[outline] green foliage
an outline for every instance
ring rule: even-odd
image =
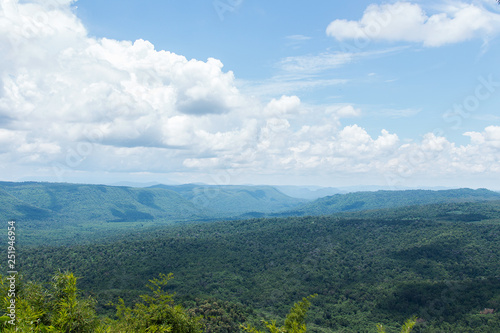
[[[198,207],[209,210],[218,217],[236,217],[242,215],[250,215],[272,213],[281,211],[295,207],[307,201],[302,199],[293,198],[284,194],[273,187],[269,186],[248,186],[234,185],[216,186],[204,185],[186,184],[177,186],[161,185],[154,186],[154,188],[161,188],[170,190],[179,193],[182,197],[187,199]]]
[[[415,314],[426,322],[418,325],[420,332],[432,332],[448,324],[456,331],[467,332],[464,328],[474,321],[476,331],[493,327],[500,323],[498,312],[477,317],[483,308],[498,309],[500,302],[499,263],[500,253],[500,225],[494,220],[479,222],[441,222],[425,219],[427,213],[438,212],[423,205],[420,212],[421,219],[377,218],[308,217],[280,219],[257,219],[171,227],[153,232],[129,235],[120,241],[83,246],[20,249],[23,262],[19,268],[31,279],[42,281],[48,273],[58,267],[81,275],[80,285],[97,296],[101,303],[96,306],[100,312],[111,310],[103,305],[121,295],[129,305],[137,301],[136,296],[142,293],[143,280],[155,277],[160,271],[174,271],[177,278],[169,283],[168,290],[175,291],[180,302],[196,299],[216,298],[225,302],[242,303],[255,309],[256,315],[267,319],[285,316],[288,311],[286,304],[293,304],[294,300],[314,293],[318,294],[308,317],[312,331],[318,327],[336,331],[361,332],[368,327],[373,327],[382,317],[390,330]],[[494,204],[477,203],[473,204],[441,204],[441,212],[483,210],[485,214],[494,214]],[[222,319],[213,319],[214,325],[219,321],[224,325]]]
[[[306,314],[311,304],[309,300],[317,296],[317,294],[301,299],[303,300],[299,302],[295,303],[289,314],[287,315],[284,326],[285,332],[289,332],[298,333],[306,331],[306,326],[305,322]]]
[[[231,333],[242,332],[240,324],[252,319],[254,314],[251,308],[243,306],[242,304],[218,300],[213,298],[205,300],[197,299],[194,304],[190,307],[189,311],[195,316],[201,317],[200,321],[204,328],[204,333]]]
[[[439,203],[477,202],[483,200],[500,200],[500,194],[483,189],[477,190],[464,189],[440,191],[393,191],[361,192],[330,196],[307,203],[302,199],[292,198],[269,186],[229,186],[187,185],[171,186],[159,185],[153,188],[135,188],[114,186],[29,182],[20,183],[0,182],[0,219],[6,220],[13,219],[24,221],[22,239],[24,245],[58,244],[65,245],[86,242],[90,242],[140,228],[145,229],[176,223],[204,222],[232,218],[253,218],[271,216],[296,216],[333,214],[373,209],[390,208],[421,204]],[[481,212],[467,213],[459,213],[441,217],[449,220],[474,221],[485,219],[488,215]]]
[[[166,219],[178,221],[194,220],[207,217],[203,210],[198,208],[175,192],[165,189],[147,189],[110,186],[27,182],[21,183],[0,182],[0,203],[5,209],[0,212],[0,218],[9,219],[15,218],[31,222],[26,225],[28,230],[53,229],[83,224],[90,225],[97,223],[118,222],[144,222],[154,220],[164,223]]]
[[[50,289],[44,288],[41,284],[32,282],[23,283],[21,279],[15,282],[20,284],[16,286],[16,316],[15,325],[12,323],[5,322],[3,327],[5,332],[12,332],[16,331],[29,332],[85,333],[86,332],[92,332],[97,328],[99,323],[94,310],[94,301],[91,299],[84,299],[79,296],[79,291],[76,286],[76,277],[71,273],[63,273],[59,272],[53,278],[53,282]],[[6,278],[2,276],[2,298],[4,303],[2,308],[7,309],[7,303],[9,302]]]
[[[305,333],[307,329],[306,328],[306,321],[305,323],[306,314],[311,304],[309,300],[317,296],[318,295],[311,295],[311,296],[303,298],[302,301],[295,303],[286,318],[283,326],[279,327],[276,326],[276,320],[270,321],[264,321],[264,324],[270,333]],[[248,332],[255,333],[265,333],[262,331],[258,331],[255,327],[251,326],[243,326],[244,330]]]
[[[202,333],[202,327],[198,318],[191,315],[179,305],[175,305],[172,295],[163,290],[172,275],[166,276],[160,273],[160,278],[151,280],[148,286],[151,290],[151,295],[146,294],[141,296],[143,303],[136,304],[134,308],[127,308],[122,299],[117,307],[117,313],[119,320],[113,320],[106,318],[99,319],[94,309],[95,301],[90,298],[82,298],[76,286],[77,280],[73,273],[58,273],[54,275],[51,285],[48,289],[38,283],[30,282],[20,284],[16,304],[16,324],[8,323],[10,319],[7,314],[0,318],[0,332],[43,332],[66,333],[79,333],[100,332],[105,333],[120,332],[124,333],[133,332],[147,332]],[[0,278],[3,304],[1,308],[6,309],[9,302],[7,295],[8,290],[6,277]]]
[[[182,306],[174,304],[173,296],[164,290],[169,280],[173,279],[173,274],[165,275],[161,273],[159,279],[152,279],[147,287],[151,290],[152,295],[145,294],[141,296],[143,303],[138,303],[132,308],[126,307],[122,298],[117,308],[117,314],[119,321],[115,323],[112,332],[142,332],[147,333],[152,332],[195,333],[202,332],[202,328],[198,317],[192,317]]]
[[[57,273],[53,278],[53,293],[50,301],[52,307],[51,311],[52,315],[50,319],[53,326],[62,332],[82,333],[94,330],[98,324],[94,308],[94,300],[90,298],[88,299],[82,299],[78,297],[77,280],[73,273]]]
[[[455,190],[443,190],[439,191],[423,190],[389,191],[361,192],[357,192],[345,194],[338,194],[321,198],[297,208],[292,211],[283,213],[288,216],[295,215],[299,216],[308,215],[325,215],[343,212],[352,212],[356,211],[419,205],[425,205],[439,203],[447,203],[476,202],[490,200],[500,200],[500,195],[499,193],[483,189],[474,190],[470,189],[457,189]]]
[[[249,215],[262,216],[266,214],[292,208],[304,202],[304,200],[290,197],[269,186],[204,186],[192,185],[170,186],[159,186],[152,188],[135,188],[114,186],[29,182],[20,183],[8,182],[0,182],[0,220],[16,219],[24,222],[22,240],[24,245],[58,244],[63,245],[94,241],[98,238],[105,238],[131,229],[156,227],[174,223],[190,223],[194,221],[211,221],[227,217],[240,218]]]
[[[403,325],[400,332],[403,333],[410,333],[413,329],[417,322],[417,318],[415,316],[414,318],[408,319]],[[386,329],[384,328],[382,324],[377,324],[377,328],[379,333],[386,333]]]
[[[143,281],[157,277],[158,272],[174,272],[177,278],[162,289],[177,293],[176,300],[186,308],[171,316],[203,317],[198,321],[210,332],[238,332],[233,323],[269,330],[282,328],[289,304],[310,294],[318,294],[307,316],[307,330],[313,332],[376,332],[376,323],[382,320],[387,331],[399,331],[400,323],[414,315],[420,319],[413,330],[420,333],[435,332],[500,332],[500,312],[480,313],[486,308],[499,310],[500,304],[500,223],[500,201],[484,202],[453,202],[362,212],[346,212],[331,216],[271,218],[179,225],[141,231],[142,222],[127,224],[135,233],[116,234],[116,224],[124,227],[125,223],[104,223],[96,227],[100,232],[116,235],[114,239],[96,242],[90,245],[23,247],[18,248],[19,269],[27,278],[47,283],[49,275],[59,268],[82,276],[77,285],[100,301],[95,306],[100,315],[113,315],[115,309],[106,305],[110,300],[116,302],[118,294],[123,298],[122,315],[134,318],[139,310],[149,321],[141,327],[151,330],[173,329],[167,324],[153,322],[168,316],[139,295],[144,294]],[[47,288],[23,283],[19,293],[29,293],[30,301],[19,306],[28,310],[18,318],[30,329],[60,329],[78,321],[74,298],[68,297],[57,304],[54,289],[64,290],[63,286]],[[162,205],[157,192],[127,189],[116,190],[109,187],[82,187],[74,185],[61,190],[70,197],[83,192],[88,194],[87,200],[102,199],[98,194],[116,196],[115,204],[123,194],[123,203],[112,207],[126,215],[133,202],[138,210],[150,213]],[[37,200],[26,200],[26,204],[57,210],[62,201],[49,195],[40,186]],[[487,198],[491,193],[487,191],[458,190],[447,192],[450,200],[459,201],[462,197]],[[132,322],[122,321],[106,321],[108,330],[131,332]],[[371,201],[364,195],[343,203],[345,207],[355,208]],[[227,305],[240,303],[254,310],[253,314],[241,313]],[[78,296],[75,300],[87,310],[95,304]],[[24,242],[26,221],[19,221],[19,240]],[[64,230],[46,229],[53,236],[64,236]],[[204,305],[192,302],[195,298],[213,300]],[[172,310],[178,305],[157,297],[155,302],[169,303]],[[72,321],[58,320],[58,311]],[[134,304],[141,299],[143,304],[129,308],[124,304]],[[258,191],[252,194],[257,198],[264,198],[264,193]],[[148,295],[153,298],[158,287],[152,284],[153,290]],[[267,321],[269,327],[259,326],[260,319]],[[99,216],[101,210],[84,214]],[[410,203],[413,199],[404,196],[400,199]],[[29,199],[31,192],[22,194]],[[106,210],[112,216],[109,205]],[[36,229],[38,235],[44,230]]]

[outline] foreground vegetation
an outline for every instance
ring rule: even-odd
[[[95,299],[81,297],[77,288],[77,278],[71,273],[59,273],[54,276],[50,288],[45,288],[42,284],[31,282],[24,284],[17,290],[16,311],[0,317],[0,332],[43,332],[66,333],[106,332],[106,333],[153,332],[195,333],[208,332],[234,332],[242,330],[252,333],[265,333],[251,325],[245,326],[233,321],[227,327],[225,318],[221,313],[215,314],[210,311],[198,316],[193,315],[198,309],[189,311],[174,302],[173,295],[164,290],[172,275],[160,274],[159,278],[151,279],[148,287],[152,293],[141,295],[142,302],[136,304],[132,307],[127,307],[121,298],[117,307],[116,318],[98,317],[94,309]],[[309,300],[316,295],[312,295],[293,305],[282,326],[278,328],[276,320],[263,322],[263,326],[271,333],[302,333],[307,331],[305,320],[307,311],[311,304]],[[6,278],[2,278],[0,294],[2,301],[2,309],[8,308],[11,303],[8,296],[9,292],[9,284]],[[415,324],[416,320],[409,320],[404,324],[401,332],[408,333]],[[379,332],[386,332],[381,324],[377,325]]]

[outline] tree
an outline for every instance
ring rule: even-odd
[[[71,273],[65,273],[59,272],[54,275],[52,284],[50,289],[44,288],[41,284],[32,282],[24,283],[19,279],[19,286],[17,286],[15,302],[16,306],[16,316],[15,325],[10,324],[4,320],[3,332],[46,332],[69,333],[76,333],[95,332],[99,324],[94,308],[95,302],[92,298],[81,298],[79,294],[81,292],[76,288],[77,278]],[[5,278],[2,277],[1,282],[3,301],[8,301],[6,290]],[[6,319],[4,315],[0,320]]]
[[[284,326],[278,327],[276,325],[276,320],[269,322],[265,321],[263,322],[266,327],[270,333],[302,333],[306,332],[306,326],[305,322],[306,314],[311,304],[309,300],[317,296],[316,294],[302,299],[302,301],[295,303],[290,312],[287,316],[285,320]],[[242,328],[251,333],[264,333],[263,331],[259,331],[254,327],[250,326],[244,327]]]
[[[415,325],[416,323],[416,317],[409,319],[403,324],[401,331],[401,333],[410,333]],[[377,328],[379,333],[386,333],[386,331],[382,324],[377,324]]]
[[[52,314],[51,322],[53,326],[62,332],[80,333],[91,332],[98,326],[98,320],[94,309],[95,301],[91,298],[83,299],[78,297],[79,291],[76,286],[77,280],[73,273],[57,273],[53,278],[53,292],[51,306],[52,304]]]
[[[131,332],[148,333],[153,332],[158,333],[162,332],[185,333],[201,333],[202,329],[199,317],[193,317],[181,306],[174,303],[173,296],[163,289],[173,277],[173,274],[166,275],[161,273],[158,279],[149,280],[150,284],[146,286],[152,291],[152,295],[141,295],[142,303],[138,303],[132,308],[126,307],[122,298],[117,307],[117,315],[120,320],[113,325],[112,332]]]

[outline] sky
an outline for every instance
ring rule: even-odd
[[[244,184],[341,186],[376,185],[392,188],[445,186],[500,189],[500,6],[493,0],[461,1],[337,1],[189,0],[98,0],[0,0],[0,181],[42,181],[113,184],[117,182],[204,183],[217,185]]]

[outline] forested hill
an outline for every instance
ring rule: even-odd
[[[233,185],[217,186],[189,184],[183,185],[155,185],[150,188],[160,188],[174,191],[200,208],[208,208],[219,216],[232,217],[247,213],[255,213],[260,214],[277,212],[295,207],[309,200],[293,198],[284,194],[275,188],[270,186],[241,186]]]
[[[453,332],[476,333],[500,332],[500,235],[500,200],[477,203],[444,203],[410,208],[412,219],[398,218],[402,211],[364,212],[363,219],[334,216],[274,218],[243,220],[173,226],[153,231],[136,232],[114,242],[57,247],[19,248],[20,270],[27,279],[48,281],[55,270],[72,271],[79,277],[79,286],[97,296],[101,313],[112,310],[106,303],[125,297],[127,304],[133,304],[137,295],[143,293],[144,282],[161,274],[173,273],[175,277],[168,289],[187,305],[197,303],[196,299],[212,299],[213,305],[228,302],[252,308],[255,314],[263,320],[285,315],[293,302],[312,294],[318,294],[308,317],[308,332],[359,332],[376,333],[375,323],[381,322],[393,331],[407,318],[416,316],[420,319],[415,333]],[[462,217],[484,211],[482,221],[464,222]]]
[[[389,191],[383,190],[372,192],[359,192],[344,194],[338,194],[321,198],[303,205],[296,209],[285,212],[279,215],[286,216],[327,215],[343,212],[349,212],[378,209],[387,208],[393,208],[416,205],[423,205],[437,203],[476,202],[494,200],[500,200],[500,193],[495,192],[485,189],[455,189],[451,190],[441,190],[437,191],[427,190],[419,190]]]
[[[44,221],[50,221],[57,224],[66,224],[76,221],[83,223],[96,221],[109,222],[133,222],[158,219],[193,220],[206,217],[205,212],[173,191],[158,189],[146,189],[97,185],[91,185],[56,183],[42,183],[32,182],[16,183],[0,182],[0,204],[3,208],[0,212],[0,219],[17,219],[21,221],[35,221],[42,225]]]
[[[275,216],[327,215],[342,212],[348,212],[447,202],[472,202],[492,200],[500,200],[500,193],[482,189],[475,190],[467,189],[445,190],[439,191],[419,190],[363,192],[338,194],[311,201],[289,197],[272,186],[216,186],[188,184],[175,186],[159,185],[148,188],[139,188],[97,185],[26,182],[20,183],[0,182],[0,219],[17,219],[27,221],[36,221],[35,225],[44,225],[43,221],[49,221],[53,224],[63,225],[76,221],[80,223],[99,222],[188,221]]]
[[[235,217],[246,213],[255,212],[262,214],[290,209],[306,201],[290,197],[269,186],[204,186],[194,185],[172,186],[157,186],[153,188],[138,188],[115,186],[54,183],[25,182],[21,183],[7,182],[0,182],[0,220],[14,219],[35,221],[40,225],[44,225],[43,221],[51,221],[51,224],[66,224],[76,221],[80,223],[96,222],[191,221]]]
[[[310,202],[288,196],[270,186],[215,186],[190,184],[177,186],[159,185],[149,188],[138,188],[96,185],[26,182],[22,183],[0,182],[0,218],[7,219],[41,220],[52,219],[72,219],[82,221],[91,221],[96,220],[110,222],[116,221],[133,222],[147,220],[169,219],[178,221],[235,217],[242,215],[259,216],[279,213],[284,216],[301,215],[326,215],[340,212],[399,207],[413,205],[446,202],[469,202],[500,199],[500,194],[484,189],[475,190],[465,189],[434,191],[417,190],[395,191],[360,192],[333,195]]]

